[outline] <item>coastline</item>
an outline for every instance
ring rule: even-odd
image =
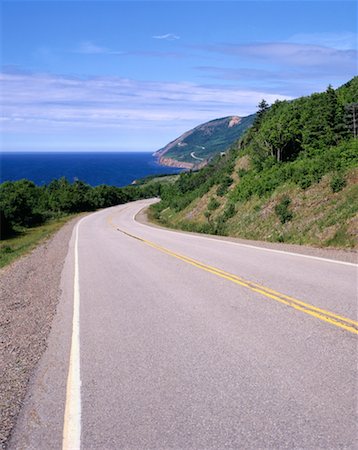
[[[206,160],[201,161],[198,163],[191,163],[183,161],[178,161],[171,158],[167,158],[167,157],[162,156],[158,158],[157,159],[157,164],[168,167],[174,168],[178,168],[190,170],[198,170],[205,166],[206,165],[208,161]]]

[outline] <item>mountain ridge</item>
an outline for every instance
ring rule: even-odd
[[[241,136],[252,124],[255,118],[255,114],[243,117],[237,116],[229,116],[212,120],[201,124],[187,131],[157,151],[153,154],[161,165],[191,169],[198,169],[204,166],[216,155],[227,150],[234,142],[238,140]]]

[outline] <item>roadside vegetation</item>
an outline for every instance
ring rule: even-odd
[[[37,245],[50,237],[62,227],[67,222],[77,216],[76,214],[70,214],[57,219],[52,219],[41,225],[33,227],[26,227],[18,228],[16,233],[4,240],[0,246],[0,268],[1,268],[9,264],[16,259],[34,249]]]
[[[277,101],[270,108],[265,101],[261,102],[253,125],[235,145],[223,156],[215,158],[204,168],[197,172],[182,173],[174,184],[163,187],[161,194],[162,201],[152,206],[150,213],[152,219],[168,226],[191,231],[228,235],[251,239],[350,248],[356,245],[356,233],[358,205],[358,77],[356,77],[335,91],[330,85],[325,92],[291,101]]]
[[[155,180],[139,186],[131,186],[120,188],[104,185],[92,187],[80,181],[70,182],[64,178],[53,180],[49,185],[37,186],[29,180],[21,180],[13,182],[8,181],[0,184],[0,267],[3,267],[18,257],[34,248],[37,244],[50,236],[69,220],[79,213],[93,211],[97,209],[113,206],[144,198],[150,198],[161,194],[161,184]]]
[[[150,175],[139,179],[134,182],[133,184],[137,186],[144,186],[148,187],[150,185],[157,184],[155,183],[166,184],[171,184],[178,180],[179,176],[179,174],[163,174],[159,175]]]

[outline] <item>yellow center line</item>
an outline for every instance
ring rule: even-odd
[[[254,282],[246,280],[243,278],[220,269],[201,262],[189,257],[172,251],[155,243],[135,235],[129,233],[116,227],[110,217],[107,222],[118,231],[147,245],[161,252],[169,255],[196,267],[242,286],[271,299],[291,307],[297,310],[350,332],[354,334],[358,334],[358,322],[307,303],[290,296],[283,294],[272,289]]]

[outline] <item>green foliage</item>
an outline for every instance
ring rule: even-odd
[[[218,156],[210,163],[202,169],[198,171],[182,172],[175,183],[170,185],[162,185],[160,195],[162,200],[159,205],[152,207],[158,216],[162,210],[168,207],[172,208],[176,212],[182,211],[194,200],[203,196],[214,186],[223,183],[227,184],[232,182],[230,176],[233,170],[237,152],[235,148],[222,157]]]
[[[134,184],[137,186],[141,186],[156,183],[161,183],[159,184],[168,183],[173,183],[177,179],[179,175],[175,174],[157,174],[155,175],[149,175],[139,179],[135,180]]]
[[[342,173],[338,173],[334,174],[331,180],[330,185],[331,188],[333,193],[336,193],[340,191],[346,186],[346,182],[345,178]]]
[[[345,113],[344,118],[345,124],[349,132],[353,134],[354,138],[358,138],[358,102],[353,102],[355,103],[350,103],[346,105],[345,106]]]
[[[7,240],[1,245],[0,243],[0,268],[5,266],[20,256],[32,250],[40,242],[49,237],[68,221],[74,217],[73,215],[67,215],[69,216],[59,218],[46,222],[46,224],[30,228],[24,227],[9,236],[5,236]]]
[[[325,242],[325,246],[330,247],[342,247],[340,248],[349,247],[354,247],[354,241],[352,241],[352,237],[348,234],[346,225],[343,225],[336,231],[333,237],[329,239]]]
[[[14,225],[25,226],[30,226],[41,222],[42,218],[40,213],[38,210],[38,206],[40,201],[41,193],[40,189],[35,186],[35,184],[27,180],[22,180],[15,182],[5,182],[0,185],[0,208],[6,221],[12,228]]]
[[[248,171],[248,170],[243,168],[239,168],[237,172],[237,173],[239,177],[243,177]]]
[[[265,103],[260,104],[254,125],[246,131],[235,146],[227,152],[224,158],[217,158],[200,171],[181,174],[178,181],[169,188],[162,189],[162,202],[154,206],[158,219],[161,220],[161,211],[166,210],[164,216],[170,225],[171,221],[178,226],[213,233],[226,234],[236,219],[230,220],[239,211],[247,211],[247,217],[258,216],[258,210],[248,211],[258,205],[266,202],[275,190],[282,192],[283,185],[297,192],[297,186],[301,196],[306,195],[302,191],[319,182],[327,174],[337,174],[332,177],[331,189],[337,193],[344,185],[344,178],[347,172],[358,165],[358,141],[354,137],[354,126],[349,126],[350,121],[354,125],[356,111],[354,106],[358,101],[358,76],[336,91],[329,85],[326,92],[314,94],[291,101],[276,101],[269,109]],[[185,219],[186,213],[180,214],[186,207],[189,211],[192,202],[208,193],[215,186],[215,194],[224,199],[219,202],[228,204],[222,212],[216,212],[212,198],[207,202],[205,216],[208,220],[205,224]],[[294,218],[290,206],[290,199],[284,197],[276,206],[275,211],[283,225]],[[247,155],[251,158],[249,168],[236,170],[240,180],[233,186],[233,173],[238,155],[242,157]],[[292,241],[292,236],[286,232],[272,229],[267,235],[271,239],[277,241]],[[322,227],[329,226],[325,222]]]
[[[64,178],[54,180],[46,186],[36,186],[32,181],[24,180],[12,182],[8,181],[0,184],[0,216],[1,222],[0,235],[1,239],[7,238],[23,227],[30,227],[42,224],[49,220],[58,218],[65,215],[112,206],[143,198],[149,198],[160,195],[161,183],[154,183],[142,186],[129,186],[122,188],[104,185],[92,187],[78,180],[71,184]]]
[[[292,212],[289,209],[290,203],[291,205],[291,200],[288,196],[284,196],[279,203],[276,204],[275,208],[275,212],[282,224],[283,224],[291,220],[292,220],[293,216]]]
[[[187,135],[180,140],[176,145],[172,145],[170,149],[166,152],[164,156],[181,162],[198,163],[199,161],[194,159],[191,155],[193,151],[196,157],[205,160],[209,160],[214,157],[219,153],[225,151],[244,134],[247,128],[251,126],[255,118],[255,114],[242,118],[239,123],[231,127],[229,125],[231,117],[214,120],[198,126]]]
[[[227,175],[226,174],[223,178],[223,179],[218,187],[216,192],[218,196],[223,196],[227,193],[228,189],[232,184],[234,179]]]
[[[231,202],[229,202],[222,213],[217,219],[217,234],[226,234],[226,230],[225,225],[227,221],[235,215],[236,211],[235,204]]]
[[[217,209],[220,205],[220,204],[216,198],[212,197],[209,202],[208,205],[208,209],[209,211],[213,211]]]
[[[258,109],[253,125],[253,129],[256,130],[260,127],[262,120],[265,114],[269,109],[269,105],[265,99],[262,99],[258,105]]]
[[[259,120],[257,125],[248,130],[242,141],[247,153],[251,154],[255,168],[260,169],[263,162],[270,156],[281,162],[293,161],[303,152],[313,153],[324,150],[329,147],[336,145],[345,140],[353,133],[353,121],[352,116],[356,109],[347,108],[347,104],[357,102],[357,76],[350,82],[335,91],[330,85],[324,93],[317,93],[291,101],[277,101],[267,110],[262,114],[258,113]],[[358,120],[358,110],[356,116]]]
[[[349,81],[343,85],[338,89],[337,88],[337,93],[340,103],[345,104],[354,103],[358,102],[358,76],[356,76]]]
[[[286,182],[291,182],[296,184],[303,189],[306,189],[313,184],[319,182],[325,174],[334,171],[344,172],[351,167],[355,167],[358,163],[357,140],[351,139],[342,142],[338,145],[325,149],[325,151],[307,152],[302,153],[299,158],[294,161],[283,163],[272,163],[272,158],[268,156],[261,168],[255,168],[249,171],[245,171],[241,173],[240,181],[230,195],[233,201],[246,201],[255,195],[260,197],[264,197],[271,194],[277,187]]]

